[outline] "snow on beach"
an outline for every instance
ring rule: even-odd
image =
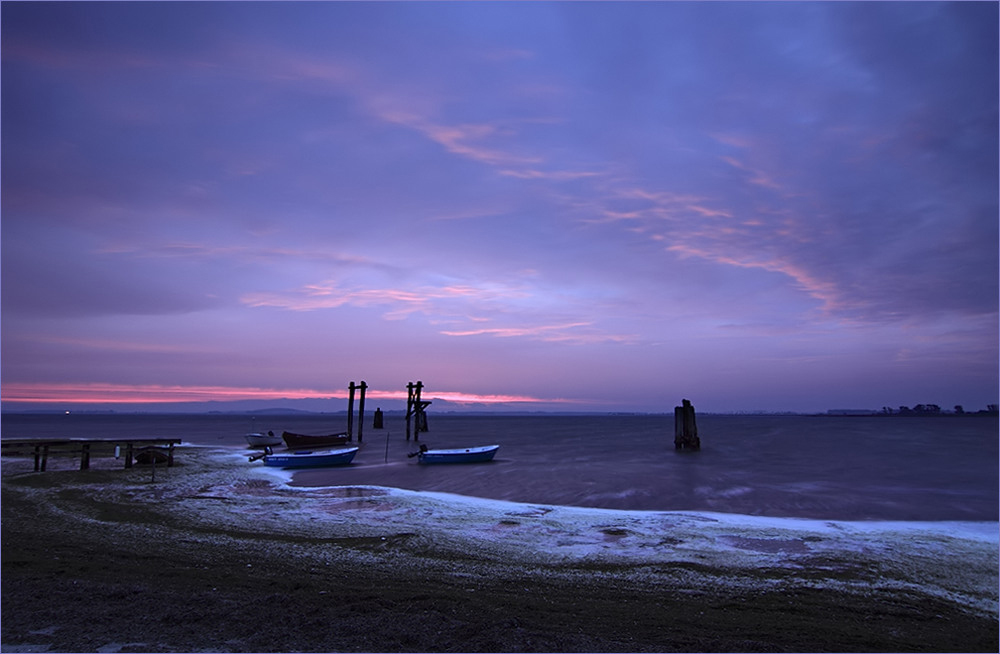
[[[311,487],[290,486],[291,472],[248,462],[246,451],[184,445],[175,468],[160,468],[153,483],[149,469],[112,470],[97,483],[96,471],[82,472],[59,483],[86,486],[87,496],[105,501],[154,504],[201,532],[201,537],[225,539],[227,534],[306,537],[335,545],[349,542],[384,543],[386,548],[316,547],[316,557],[420,556],[435,552],[453,553],[486,563],[521,564],[525,571],[546,574],[626,575],[695,589],[708,587],[740,589],[829,588],[864,594],[877,590],[928,595],[951,601],[976,613],[996,617],[998,612],[998,522],[867,522],[782,518],[691,511],[628,511],[491,500],[451,494],[362,485]],[[61,501],[43,484],[32,484],[21,492],[52,493],[53,502]],[[18,467],[4,461],[4,474]]]
[[[440,493],[369,486],[306,488],[289,486],[290,471],[252,466],[246,476],[273,484],[280,506],[263,500],[251,509],[255,520],[273,529],[307,530],[315,534],[403,535],[431,540],[435,545],[495,560],[516,560],[551,566],[580,564],[629,567],[698,566],[733,572],[716,576],[715,583],[746,585],[748,571],[759,584],[794,584],[812,587],[850,587],[923,592],[953,601],[983,613],[997,615],[998,522],[863,522],[781,518],[705,512],[630,511],[519,503]],[[245,464],[244,455],[216,454],[219,459]],[[228,480],[213,492],[229,493],[236,489]],[[210,519],[225,522],[225,510]]]

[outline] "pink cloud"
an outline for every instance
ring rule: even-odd
[[[565,181],[600,176],[604,174],[600,172],[590,171],[544,171],[533,169],[527,169],[523,170],[501,170],[499,174],[507,176],[524,179],[541,179],[557,181]]]
[[[748,181],[753,184],[772,189],[782,189],[781,185],[760,169],[752,167],[740,161],[733,157],[724,156],[720,159],[733,167],[748,174]]]
[[[783,274],[794,280],[797,286],[813,297],[823,302],[823,310],[832,311],[837,307],[840,295],[838,287],[832,283],[821,280],[811,274],[805,267],[789,261],[775,258],[769,259],[757,260],[724,254],[722,251],[714,251],[683,244],[674,244],[667,247],[668,251],[675,252],[684,256],[695,256],[722,264],[746,268],[754,268]]]
[[[16,383],[3,385],[2,398],[5,402],[78,404],[101,403],[134,404],[220,401],[298,399],[348,399],[349,393],[344,389],[264,388],[252,387],[161,385],[131,385],[103,383],[70,384]],[[426,393],[425,397],[459,403],[499,404],[515,402],[526,403],[570,403],[574,400],[543,398],[525,395],[479,394],[454,391]],[[406,390],[384,390],[369,388],[366,392],[366,398],[374,400],[380,399],[405,400],[408,396]]]
[[[558,342],[570,344],[604,343],[608,342],[623,343],[631,343],[636,339],[632,336],[606,333],[594,330],[578,331],[582,327],[591,327],[593,323],[589,322],[573,322],[568,323],[514,327],[486,327],[462,330],[441,330],[442,335],[459,337],[482,336],[489,336],[501,338],[529,338],[546,342]]]

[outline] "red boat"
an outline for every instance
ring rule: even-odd
[[[334,445],[343,445],[351,441],[346,431],[328,435],[305,435],[284,431],[282,436],[288,448],[292,449],[295,448],[312,447]]]

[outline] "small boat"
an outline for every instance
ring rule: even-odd
[[[282,438],[274,434],[273,431],[268,431],[266,434],[258,432],[247,433],[245,437],[250,447],[261,447],[275,445],[280,445],[282,442]]]
[[[265,465],[274,467],[291,468],[303,468],[337,466],[351,463],[359,449],[358,447],[351,447],[331,450],[283,452],[279,454],[267,453],[263,455]]]
[[[325,435],[308,435],[300,434],[284,431],[282,437],[288,448],[316,447],[320,446],[343,445],[350,441],[347,432]]]
[[[136,464],[151,465],[167,463],[170,461],[170,452],[167,448],[152,446],[148,446],[140,449],[134,455]]]
[[[469,448],[445,449],[428,449],[425,445],[421,445],[420,451],[415,454],[418,458],[419,463],[426,464],[459,463],[478,463],[491,461],[494,457],[500,446],[493,445]]]

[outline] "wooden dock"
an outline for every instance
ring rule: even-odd
[[[80,471],[89,469],[91,456],[125,456],[124,468],[131,468],[136,457],[144,452],[153,455],[162,453],[166,456],[167,466],[173,466],[174,447],[183,441],[178,438],[147,438],[139,437],[132,438],[24,439],[0,439],[0,450],[3,456],[34,456],[34,468],[36,472],[45,471],[49,454],[80,454]]]

